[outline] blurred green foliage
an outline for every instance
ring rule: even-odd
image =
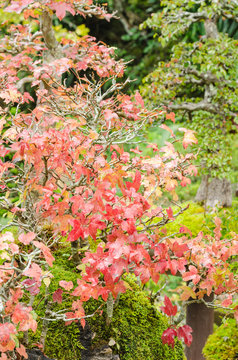
[[[165,226],[168,235],[179,232],[180,226],[186,226],[191,232],[193,237],[197,236],[200,231],[203,231],[204,234],[208,234],[212,235],[215,228],[214,218],[218,217],[222,220],[221,228],[222,238],[230,237],[232,232],[238,233],[238,202],[233,200],[233,204],[232,208],[217,208],[210,212],[206,212],[204,208],[198,204],[191,202],[184,202],[182,206],[189,205],[189,208],[186,210],[173,221]],[[179,209],[176,207],[172,207],[175,213]]]
[[[217,328],[213,334],[209,336],[208,340],[203,350],[204,355],[206,360],[233,360],[237,359],[238,353],[238,327],[235,319],[227,319],[221,326]]]

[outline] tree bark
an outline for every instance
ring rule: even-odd
[[[214,208],[217,205],[227,207],[231,207],[232,205],[232,187],[230,181],[226,179],[211,178],[207,175],[203,176],[201,184],[197,192],[195,199],[195,201],[204,203],[205,207],[210,207]]]
[[[201,184],[196,194],[195,201],[204,203],[205,207],[210,207],[214,208],[217,205],[228,207],[232,206],[232,189],[230,181],[226,179],[211,178],[207,175],[203,176]],[[219,36],[216,23],[216,19],[206,19],[204,24],[207,38],[217,39]],[[208,83],[205,89],[205,102],[207,97],[209,100],[209,95],[211,92],[210,84]],[[213,105],[208,100],[208,104]]]
[[[186,352],[187,360],[203,360],[205,359],[202,354],[202,350],[206,342],[209,335],[213,333],[214,313],[214,309],[208,307],[203,303],[192,303],[187,306],[186,319],[187,325],[191,326],[193,330],[193,341],[190,347],[186,347]],[[207,296],[204,297],[204,300],[209,302],[213,300],[214,295],[212,293],[209,297]]]

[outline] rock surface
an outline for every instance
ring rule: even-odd
[[[51,359],[43,354],[39,349],[27,349],[28,359],[29,360],[54,360],[56,359]]]
[[[94,351],[88,358],[84,360],[120,360],[119,356],[117,355],[113,355],[112,350],[109,346],[105,345],[106,346],[102,346],[102,347],[95,350]]]

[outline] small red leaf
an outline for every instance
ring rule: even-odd
[[[230,293],[226,299],[222,301],[221,305],[225,307],[227,307],[231,305],[232,303],[232,296]]]
[[[159,128],[161,128],[169,132],[170,132],[171,136],[174,137],[175,137],[174,132],[173,133],[172,129],[170,129],[167,125],[163,124],[159,126],[161,127]]]
[[[166,209],[167,214],[169,219],[174,220],[173,213],[173,211],[171,207],[167,208],[169,209]]]
[[[170,300],[166,295],[164,301],[165,306],[163,307],[161,307],[161,309],[166,315],[171,316],[175,316],[177,312],[177,306],[175,305],[173,306],[171,301]]]
[[[199,281],[200,281],[201,277],[198,273],[198,271],[196,267],[192,265],[189,266],[189,271],[185,272],[182,276],[184,281],[188,281],[192,280],[195,286]]]
[[[177,336],[177,332],[176,330],[172,328],[169,328],[165,330],[162,335],[162,340],[163,344],[167,344],[173,348],[174,348],[175,343],[174,340],[175,336]]]
[[[180,233],[188,233],[192,238],[192,233],[186,226],[182,225],[179,230]]]
[[[62,289],[58,289],[53,293],[52,297],[54,302],[61,303],[62,303],[62,295],[63,291]]]
[[[26,269],[23,273],[23,275],[34,278],[37,282],[38,281],[41,279],[42,274],[42,270],[38,264],[34,263],[33,262],[29,269]]]
[[[24,233],[20,234],[19,238],[18,238],[20,242],[24,244],[24,245],[28,245],[31,241],[35,239],[36,235],[34,232],[30,232],[26,234]]]
[[[140,104],[143,109],[144,107],[144,102],[139,92],[137,91],[136,90],[135,97],[136,102],[139,106]]]
[[[136,171],[135,177],[133,182],[132,183],[130,182],[126,182],[126,185],[127,189],[133,188],[137,191],[139,190],[141,183],[141,175],[139,171]]]
[[[192,342],[192,334],[191,334],[193,330],[192,329],[190,326],[186,325],[183,326],[178,328],[178,337],[180,341],[183,337],[185,345],[190,346]]]
[[[72,281],[66,282],[68,281],[61,280],[59,283],[60,286],[64,288],[64,289],[68,291],[72,289],[73,287],[73,283]]]
[[[55,259],[51,253],[49,248],[44,244],[38,241],[33,241],[33,244],[38,248],[42,250],[44,256],[46,261],[49,265],[50,267],[51,265],[52,268],[53,262]]]

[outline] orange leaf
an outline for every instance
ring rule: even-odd
[[[27,355],[25,347],[21,344],[19,348],[16,348],[16,350],[19,354],[20,355],[24,357],[26,359],[28,359],[28,353]]]

